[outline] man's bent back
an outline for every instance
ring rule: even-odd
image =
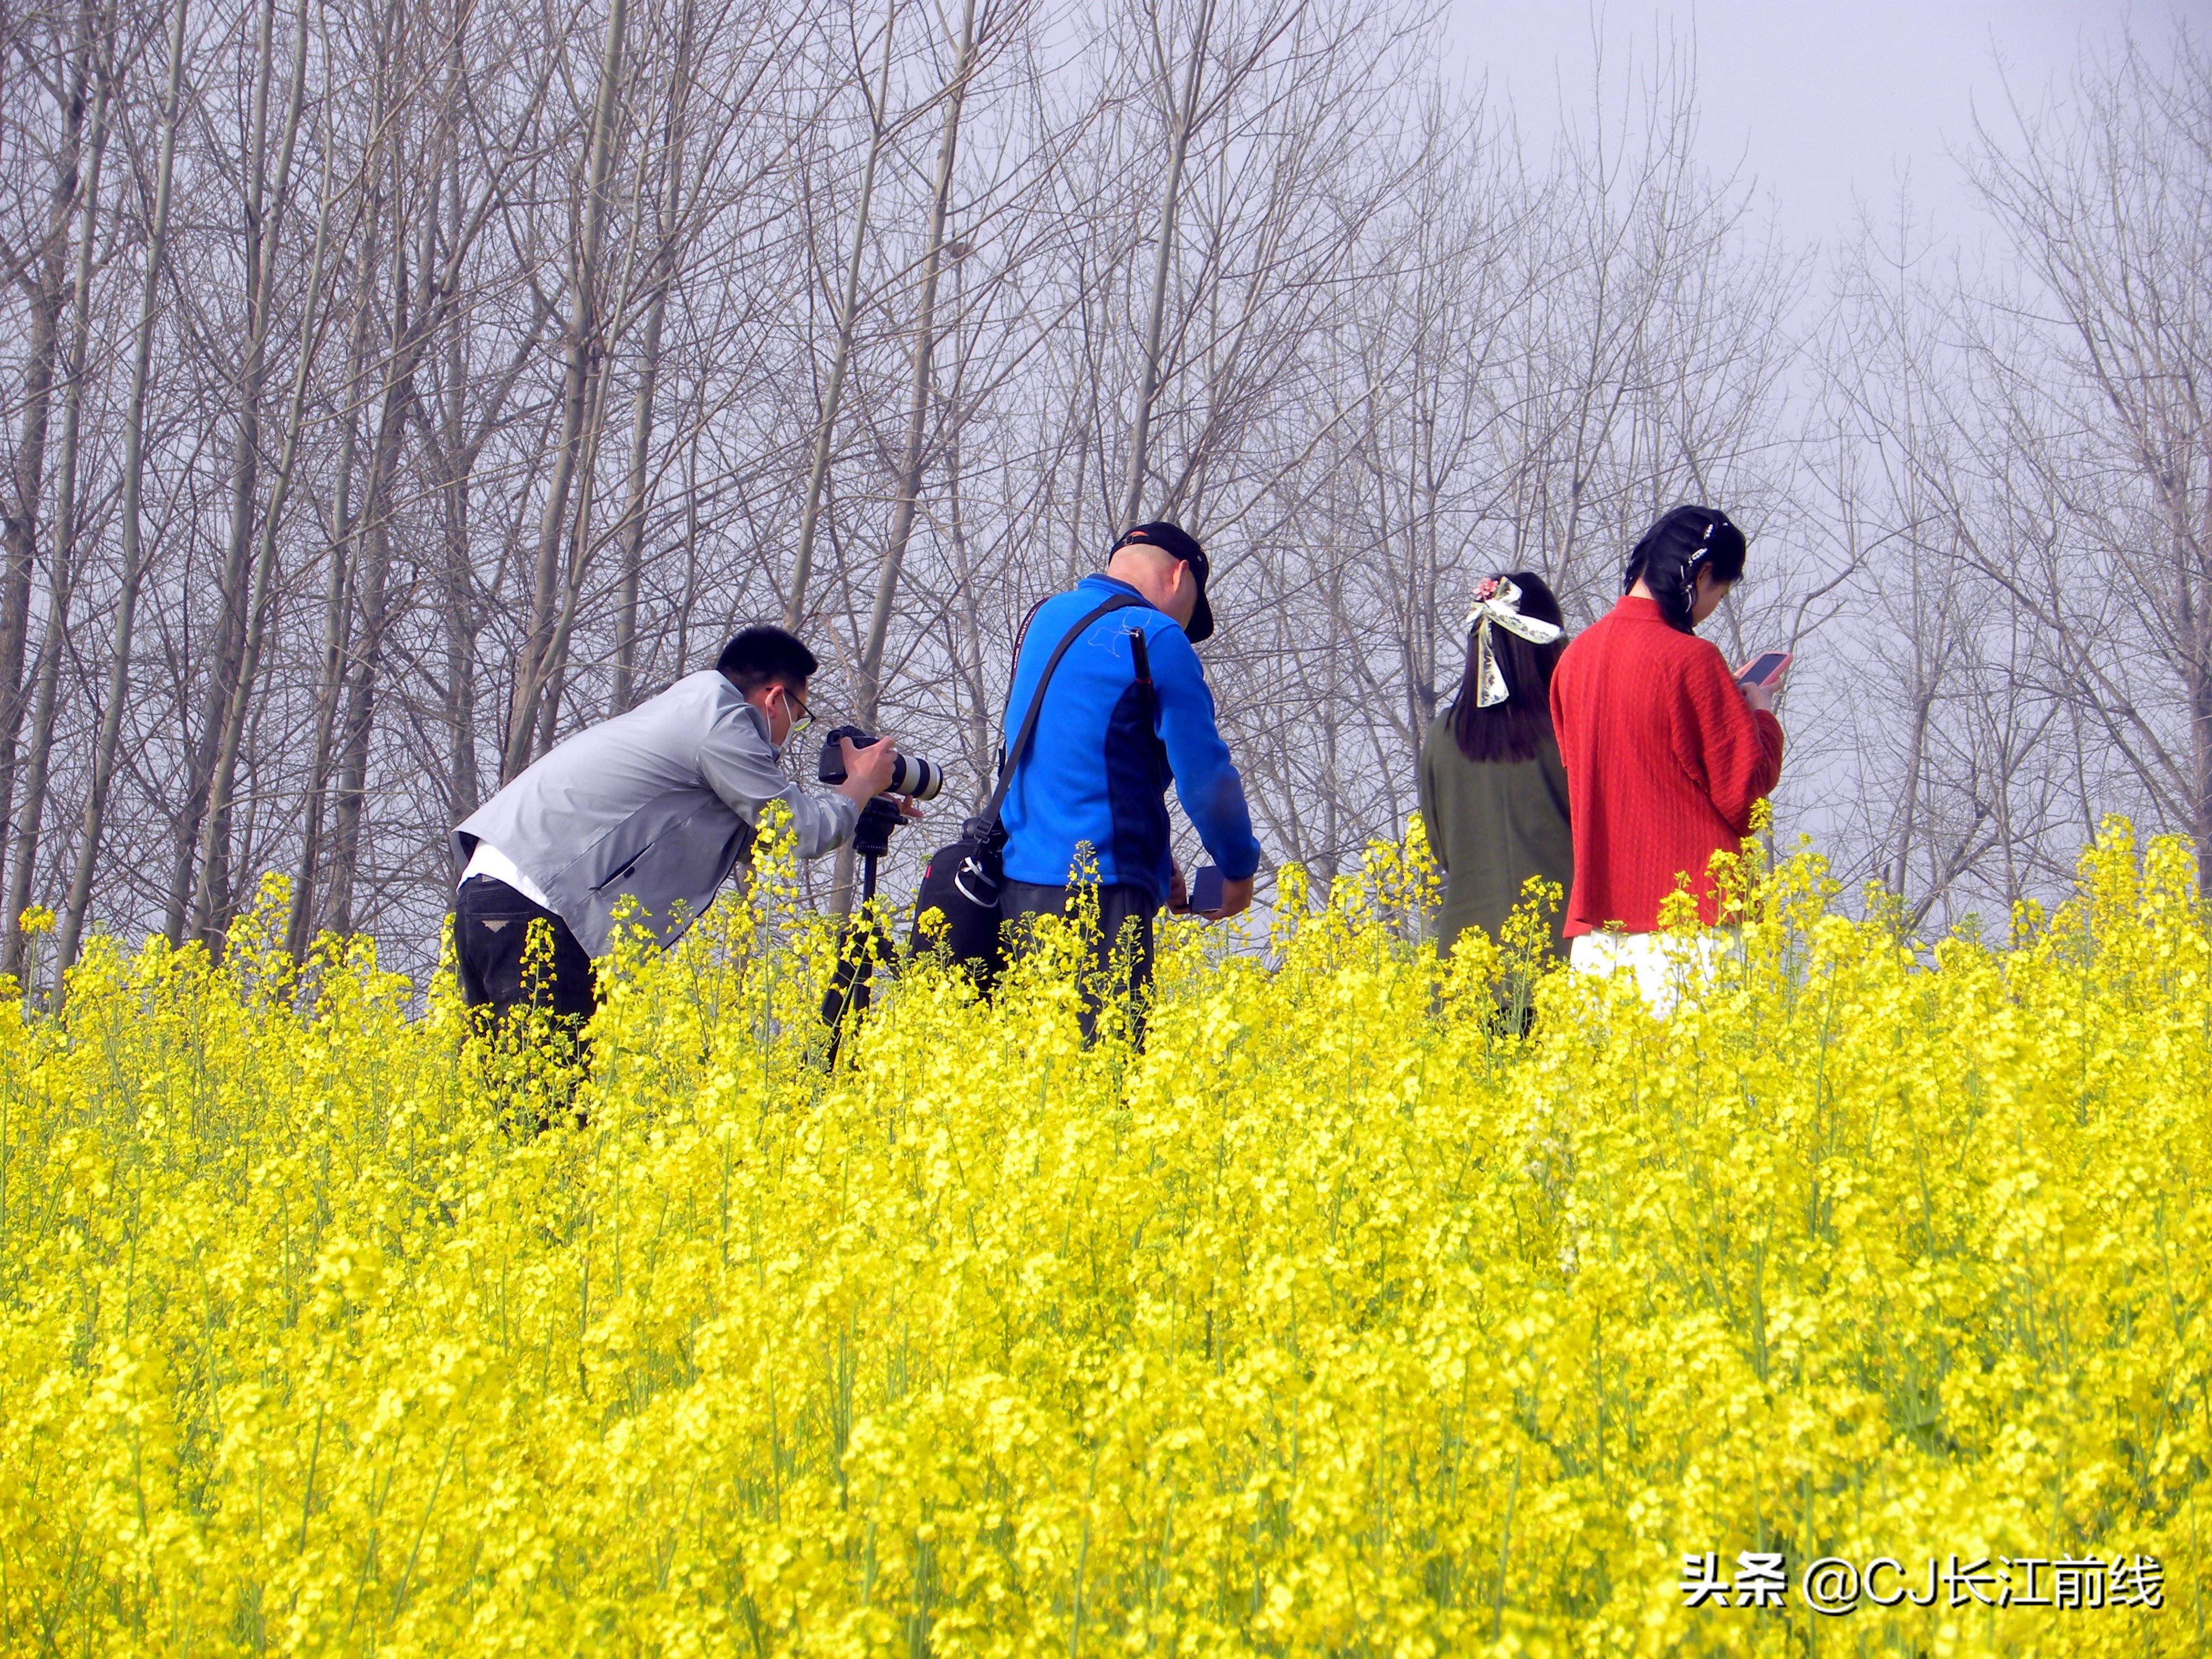
[[[589,1014],[595,998],[591,962],[608,951],[617,906],[633,901],[632,921],[665,946],[707,909],[736,864],[748,859],[763,809],[777,799],[789,807],[801,857],[817,858],[850,836],[861,803],[886,786],[896,753],[887,742],[847,754],[847,782],[830,794],[800,793],[782,776],[778,752],[805,714],[805,689],[817,661],[801,642],[781,629],[760,626],[733,636],[715,667],[691,674],[636,708],[568,738],[514,780],[452,833],[456,872],[456,951],[465,1000],[501,1012],[525,1002],[574,1019]],[[534,921],[545,923],[553,945],[550,978],[535,987],[522,984],[524,938]]]

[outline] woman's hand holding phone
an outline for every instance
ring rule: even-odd
[[[1775,697],[1793,658],[1787,652],[1762,653],[1738,671],[1737,680],[1747,704],[1753,709],[1772,712]]]

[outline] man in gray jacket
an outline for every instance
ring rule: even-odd
[[[454,920],[459,976],[465,1001],[501,1015],[526,1001],[578,1021],[594,1009],[592,960],[608,950],[617,904],[634,899],[633,919],[665,947],[707,908],[735,865],[749,859],[761,811],[772,799],[788,806],[802,857],[830,853],[852,835],[860,807],[889,785],[896,753],[888,741],[844,751],[847,781],[828,795],[800,794],[780,772],[779,750],[808,717],[805,691],[817,660],[799,639],[779,628],[751,627],[732,637],[713,669],[693,673],[632,710],[576,734],[534,763],[452,833],[458,884]],[[524,949],[532,920],[549,923],[553,945],[550,980],[524,985]]]

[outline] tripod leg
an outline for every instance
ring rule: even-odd
[[[874,960],[888,942],[869,909],[876,891],[879,854],[863,854],[863,892],[858,921],[848,922],[841,937],[837,963],[831,985],[823,999],[822,1016],[831,1030],[829,1061],[834,1066],[848,1015],[857,1018],[870,1005]]]
[[[871,851],[864,856],[861,928],[865,935],[857,964],[857,976],[852,990],[852,1005],[856,1012],[864,1012],[869,1005],[872,980],[872,969],[878,950],[878,931],[875,920],[868,907],[872,905],[876,891],[879,855]]]

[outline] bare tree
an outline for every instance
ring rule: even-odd
[[[13,835],[18,746],[25,708],[23,676],[44,495],[54,375],[62,347],[62,319],[70,293],[70,228],[79,214],[86,125],[99,20],[92,6],[84,3],[76,12],[65,47],[50,55],[37,51],[29,34],[9,44],[24,57],[24,71],[40,85],[59,115],[59,132],[47,164],[51,176],[44,218],[32,246],[1,252],[28,303],[28,335],[9,498],[0,506],[0,545],[4,545],[5,567],[0,567],[0,840]]]
[[[2051,687],[2114,747],[2155,817],[2196,838],[2201,879],[2212,873],[2212,303],[2203,278],[2212,252],[2212,56],[2184,33],[2173,58],[2157,60],[2131,37],[2110,63],[2084,70],[2063,115],[2021,116],[2015,147],[1985,139],[1977,181],[2059,325],[2012,325],[2013,307],[1985,313],[1974,337],[1978,364],[2003,417],[1983,453],[2003,464],[2007,516],[2027,533],[2003,544],[1978,537],[1976,562],[2044,618]]]
[[[562,369],[560,435],[552,457],[552,473],[538,535],[524,661],[519,665],[500,776],[503,783],[526,766],[534,755],[542,702],[557,672],[559,556],[569,528],[569,498],[584,447],[602,348],[599,315],[600,271],[609,180],[613,163],[627,18],[627,0],[611,0],[589,134],[580,226],[568,263],[568,307]],[[571,546],[571,563],[580,556],[580,547]]]
[[[837,311],[833,347],[784,612],[784,626],[795,630],[804,624],[817,526],[832,453],[832,443],[859,320],[861,274],[869,241],[871,210],[878,167],[890,134],[887,112],[896,20],[896,0],[890,0],[883,25],[883,48],[876,88],[868,103],[869,127],[867,148],[854,209],[849,249]]]
[[[143,521],[145,429],[154,333],[167,253],[177,132],[180,118],[189,0],[176,0],[170,18],[168,55],[141,299],[137,315],[122,464],[122,568],[113,624],[108,684],[96,738],[76,861],[58,939],[55,1000],[58,1007],[63,994],[61,975],[75,962],[89,907],[129,684],[137,601],[145,572]]]
[[[0,951],[0,974],[21,979],[23,969],[21,916],[30,900],[42,830],[63,652],[79,563],[82,507],[78,495],[80,446],[91,325],[91,290],[99,233],[101,178],[109,131],[106,116],[114,81],[112,18],[104,20],[91,68],[94,86],[71,288],[70,340],[64,355],[64,410],[49,573],[47,614],[33,678],[31,734],[26,766],[23,811],[15,840]]]
[[[272,134],[270,100],[277,62],[274,50],[276,0],[260,0],[252,31],[251,115],[236,157],[240,170],[240,260],[244,274],[242,335],[235,366],[229,374],[234,424],[228,489],[228,523],[218,589],[219,618],[204,684],[198,732],[191,743],[186,793],[178,819],[163,932],[173,944],[180,941],[193,889],[195,861],[228,707],[235,687],[248,627],[246,586],[256,523],[263,409],[271,337],[282,319],[275,290],[279,261],[290,251],[284,234],[292,195],[292,171],[306,104],[308,16],[304,4],[297,8],[289,81]],[[224,811],[216,812],[216,833],[208,845],[223,863],[209,879],[219,905],[227,904],[228,827]]]
[[[2066,99],[1986,136],[1978,174],[2017,252],[2002,281],[1966,274],[1919,231],[1835,258],[1826,305],[1759,216],[1753,180],[1700,165],[1694,53],[1684,46],[1610,66],[1541,152],[1448,74],[1427,0],[968,1],[935,14],[875,0],[385,0],[81,3],[9,15],[0,75],[0,967],[21,968],[21,913],[58,895],[65,963],[91,926],[218,942],[260,869],[293,873],[289,948],[307,953],[318,928],[374,930],[404,966],[425,966],[451,893],[450,825],[583,720],[633,707],[749,617],[803,626],[825,662],[817,706],[883,726],[982,793],[1024,617],[1098,563],[1132,518],[1176,516],[1208,542],[1223,623],[1207,670],[1269,854],[1331,874],[1407,817],[1417,747],[1453,693],[1468,583],[1498,568],[1542,572],[1580,623],[1610,605],[1632,534],[1677,499],[1718,501],[1753,533],[1753,575],[1711,631],[1727,647],[1801,646],[1780,811],[1930,925],[2047,890],[2104,809],[2207,836],[2212,758],[2204,263],[2208,80],[2202,49],[2121,48]]]
[[[1863,672],[1837,689],[1856,715],[1838,764],[1855,780],[1836,831],[1919,921],[2009,907],[2069,880],[2076,848],[2112,810],[2195,836],[2203,861],[2212,821],[2212,409],[2203,395],[2212,326],[2200,279],[2212,193],[2212,65],[2185,33],[2163,61],[2132,40],[2082,71],[2069,97],[2035,114],[2016,108],[2009,137],[1984,129],[1974,177],[2016,254],[2009,276],[1994,279],[1943,259],[1909,210],[1842,266],[1840,322],[1828,353],[1838,414],[1834,442],[1805,451],[1846,532],[1864,548],[1870,602],[1846,618]]]
[[[1183,60],[1181,92],[1171,106],[1167,167],[1154,234],[1155,255],[1139,373],[1128,441],[1127,481],[1116,526],[1124,530],[1136,521],[1145,487],[1151,422],[1159,384],[1162,333],[1167,313],[1170,277],[1174,267],[1175,234],[1190,143],[1200,118],[1200,97],[1203,72],[1212,40],[1215,0],[1201,0]],[[1164,76],[1173,63],[1158,33],[1159,14],[1154,13],[1153,42]]]

